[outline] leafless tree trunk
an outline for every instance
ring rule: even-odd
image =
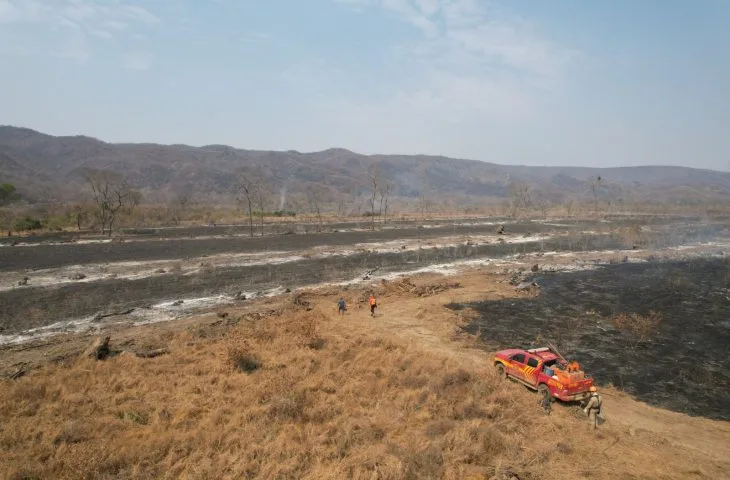
[[[594,213],[597,219],[598,215],[598,207],[597,192],[598,188],[602,185],[602,180],[601,176],[597,176],[591,180],[591,189],[593,193],[594,199]]]
[[[186,189],[178,193],[175,198],[174,203],[172,207],[172,220],[177,226],[185,215],[188,208],[192,203],[194,193],[190,190]]]
[[[427,199],[425,195],[424,194],[420,194],[418,198],[418,203],[417,207],[419,212],[420,212],[422,221],[426,221],[426,214],[428,206]]]
[[[125,211],[129,213],[141,202],[141,195],[135,191],[118,175],[112,172],[101,170],[92,170],[85,173],[85,179],[91,190],[96,210],[96,215],[101,227],[101,233],[111,236],[115,222],[121,212]]]
[[[383,212],[384,194],[385,196],[382,186],[379,190],[379,202],[378,217],[378,221],[383,224]]]
[[[308,202],[312,211],[316,214],[318,221],[318,231],[321,231],[323,224],[323,220],[321,212],[321,205],[323,197],[323,191],[321,187],[317,186],[312,186],[308,192]]]
[[[374,164],[369,170],[368,174],[371,181],[372,188],[372,192],[370,198],[371,230],[375,230],[375,205],[377,196],[379,192],[380,180],[380,174],[378,166]]]
[[[266,211],[267,201],[269,193],[268,185],[262,178],[257,182],[255,190],[256,194],[255,196],[260,216],[260,228],[261,236],[264,237],[264,227]]]
[[[573,200],[568,200],[565,205],[567,216],[572,216],[573,212],[574,203]]]
[[[510,186],[510,196],[512,197],[511,214],[514,217],[521,208],[527,208],[533,205],[532,198],[529,185],[525,183],[512,183]]]
[[[381,190],[381,199],[385,199],[384,200],[383,221],[385,225],[387,222],[388,211],[389,203],[389,197],[393,189],[393,182],[386,182],[384,186]]]
[[[84,205],[78,204],[73,207],[72,214],[78,231],[81,231],[83,223],[87,220],[88,212],[88,208]]]
[[[421,182],[421,185],[418,198],[418,202],[417,207],[421,214],[422,221],[426,221],[426,216],[428,209],[430,203],[427,196],[427,192],[429,189],[429,185],[427,179],[424,177]]]
[[[337,215],[339,219],[340,219],[344,218],[345,214],[345,202],[343,198],[338,199],[337,208]]]
[[[244,202],[248,209],[249,225],[250,238],[254,236],[253,215],[253,207],[255,191],[255,185],[252,176],[245,172],[243,172],[239,175],[240,179],[237,188],[237,198],[239,202]]]

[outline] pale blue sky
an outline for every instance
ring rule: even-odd
[[[340,146],[364,153],[428,153],[514,164],[599,166],[669,164],[730,170],[730,0],[497,1],[447,0],[0,0],[0,123],[23,126],[54,134],[86,134],[110,141],[203,144],[220,143],[244,148],[311,151]]]

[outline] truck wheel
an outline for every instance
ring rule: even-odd
[[[498,374],[502,379],[506,379],[507,377],[506,371],[504,365],[498,362],[496,366]]]
[[[548,397],[550,396],[550,392],[548,387],[544,384],[540,384],[537,390],[539,395],[540,395],[544,397]]]

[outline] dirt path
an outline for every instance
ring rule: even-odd
[[[379,285],[379,308],[375,318],[371,318],[368,307],[363,303],[358,307],[355,295],[345,296],[349,310],[344,318],[338,318],[335,305],[336,297],[317,298],[317,306],[330,313],[332,331],[349,338],[368,333],[405,342],[463,362],[466,368],[483,365],[487,368],[491,364],[489,354],[479,348],[473,337],[463,334],[458,326],[464,323],[467,312],[455,312],[446,308],[446,304],[456,301],[467,301],[475,298],[498,299],[513,297],[516,292],[506,283],[497,283],[504,278],[497,275],[487,275],[483,272],[471,272],[458,277],[463,287],[427,297],[388,294]],[[611,387],[601,388],[604,394],[604,409],[608,421],[601,430],[620,439],[629,437],[633,441],[653,447],[674,447],[678,453],[677,462],[686,453],[690,465],[701,458],[703,467],[697,466],[696,475],[730,475],[730,423],[689,416],[649,406]],[[574,407],[557,407],[553,412],[557,419],[576,416]],[[443,277],[425,276],[418,279],[418,284],[443,281]],[[516,391],[526,395],[530,394],[516,384]]]

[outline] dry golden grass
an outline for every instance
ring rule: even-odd
[[[237,325],[221,329],[216,335],[193,329],[145,341],[170,348],[170,355],[145,360],[126,353],[101,362],[83,358],[61,365],[47,365],[16,381],[0,381],[0,478],[117,479],[186,478],[194,479],[255,478],[451,479],[484,478],[513,471],[522,479],[635,478],[682,478],[685,472],[662,466],[662,458],[677,454],[664,445],[651,450],[644,440],[625,437],[613,429],[595,436],[574,409],[558,408],[550,418],[541,411],[534,396],[521,387],[497,378],[488,362],[472,363],[477,353],[441,352],[363,329],[347,330],[345,320],[327,316],[318,304],[310,311],[293,304],[270,317],[243,316]]]
[[[530,416],[513,414],[531,406],[509,393],[495,377],[466,370],[444,358],[430,358],[422,352],[381,338],[327,339],[320,336],[321,315],[313,311],[242,322],[220,340],[202,340],[184,331],[171,340],[171,355],[147,361],[125,354],[104,362],[81,360],[67,366],[48,366],[20,380],[2,384],[0,446],[6,454],[0,472],[2,478],[309,478],[451,478],[461,478],[468,473],[493,473],[500,457],[523,458],[524,436],[530,429]]]

